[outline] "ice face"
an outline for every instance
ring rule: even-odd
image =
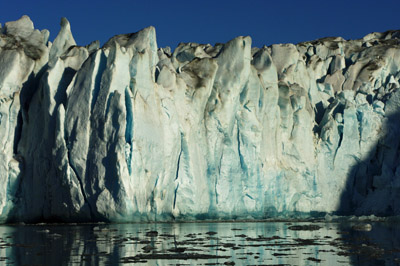
[[[309,216],[318,213],[333,213],[391,215],[400,213],[396,199],[400,188],[399,148],[400,64],[399,32],[372,33],[362,39],[347,41],[341,38],[327,38],[299,44],[281,44],[260,48],[251,48],[251,37],[238,37],[225,44],[207,45],[192,43],[181,44],[174,50],[157,47],[155,30],[152,26],[133,34],[118,35],[110,39],[101,49],[96,41],[86,47],[76,46],[69,22],[63,17],[60,31],[53,43],[48,42],[48,31],[36,31],[31,20],[26,15],[17,21],[5,23],[0,36],[0,221],[14,220],[113,221],[256,218],[298,216]]]

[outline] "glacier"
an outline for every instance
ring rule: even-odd
[[[158,49],[154,27],[148,27],[136,33],[113,36],[102,48],[97,40],[84,47],[76,45],[68,19],[61,18],[61,29],[53,42],[49,42],[49,32],[36,30],[28,15],[0,26],[0,222],[21,221],[110,221],[117,222],[216,219],[259,219],[275,217],[307,217],[328,214],[365,215],[400,215],[400,175],[400,30],[369,34],[358,40],[346,40],[340,37],[333,37],[295,44],[276,44],[260,48],[252,47],[251,37],[238,37],[224,44],[180,43],[174,51],[168,47]]]

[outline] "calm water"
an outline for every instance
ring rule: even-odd
[[[318,265],[397,265],[400,261],[400,232],[398,223],[372,223],[372,231],[356,231],[352,223],[328,223],[238,222],[233,223],[118,224],[52,225],[15,225],[0,226],[0,265],[115,265],[129,263],[140,265]]]

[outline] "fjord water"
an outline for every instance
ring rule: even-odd
[[[141,265],[318,265],[396,265],[400,256],[400,231],[397,223],[372,223],[372,231],[355,231],[352,223],[284,222],[213,222],[211,223],[174,223],[94,224],[70,225],[66,224],[10,225],[0,226],[0,257],[1,263],[13,265],[113,265],[129,263]]]

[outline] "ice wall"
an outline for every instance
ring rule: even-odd
[[[0,220],[38,221],[43,220],[80,221],[96,220],[115,221],[254,218],[300,216],[328,213],[392,215],[400,214],[400,207],[396,200],[400,195],[399,126],[400,96],[400,31],[372,33],[359,40],[345,40],[341,38],[326,38],[298,44],[279,44],[261,48],[251,48],[251,37],[238,37],[225,44],[207,45],[181,42],[175,50],[157,47],[155,30],[152,26],[133,34],[117,35],[100,48],[98,41],[84,47],[76,46],[68,21],[62,18],[60,31],[53,43],[48,42],[49,31],[36,31],[31,20],[25,15],[18,21],[5,23],[0,32]]]

